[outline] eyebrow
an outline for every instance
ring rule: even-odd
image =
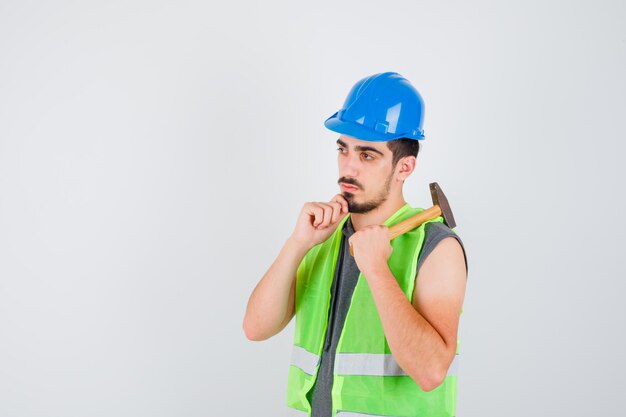
[[[375,148],[367,146],[363,146],[357,145],[353,148],[357,151],[370,151],[379,154],[379,155],[384,157],[384,154]],[[347,144],[340,139],[337,139],[337,144],[344,147],[348,147]]]

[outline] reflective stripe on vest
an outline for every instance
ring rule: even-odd
[[[301,347],[294,345],[292,350],[291,365],[295,366],[299,368],[304,372],[310,375],[314,375],[316,373],[316,369],[321,359],[316,355],[312,353]]]
[[[339,375],[356,375],[379,376],[407,376],[407,374],[399,365],[392,354],[375,354],[353,353],[336,353],[335,373]],[[291,365],[299,368],[304,372],[310,375],[314,375],[321,359],[316,355],[299,346],[293,346],[291,361]],[[458,369],[459,355],[456,354],[448,370],[447,375],[458,375]]]
[[[392,354],[376,354],[354,353],[336,353],[335,374],[346,375],[388,376],[406,376],[407,374],[398,364]],[[449,368],[447,375],[457,375],[458,369],[458,354],[456,354]]]

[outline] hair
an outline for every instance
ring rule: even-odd
[[[392,153],[392,169],[396,169],[395,168],[398,162],[402,158],[408,156],[412,156],[417,157],[420,147],[419,140],[417,140],[406,138],[399,138],[401,139],[392,140],[386,142],[388,148]]]

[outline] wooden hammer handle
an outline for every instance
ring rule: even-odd
[[[393,240],[395,238],[416,228],[425,222],[442,214],[440,207],[435,205],[390,227],[388,232],[389,240]],[[350,254],[354,256],[353,248],[350,244]]]

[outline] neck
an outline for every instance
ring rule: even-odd
[[[377,208],[366,213],[352,213],[350,214],[352,225],[355,231],[355,232],[371,225],[382,225],[387,219],[407,203],[406,202],[401,194],[395,198],[391,198],[386,201]]]

